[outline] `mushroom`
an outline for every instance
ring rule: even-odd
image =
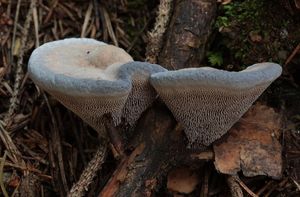
[[[190,68],[173,71],[152,74],[150,81],[162,99],[172,112],[175,117],[182,125],[189,141],[189,147],[201,149],[209,145],[227,132],[240,118],[260,95],[276,78],[280,76],[282,69],[279,64],[269,63],[259,63],[253,65],[242,71],[238,72],[230,72],[207,67],[197,68]]]
[[[154,73],[163,72],[168,71],[159,65],[155,64],[151,64],[146,62],[141,62],[136,61],[125,64],[120,68],[119,77],[132,83],[132,88],[125,105],[122,113],[125,121],[131,125],[134,125],[144,110],[148,108],[151,103],[155,100],[157,94],[155,90],[149,82],[150,75]]]
[[[134,62],[131,56],[122,49],[92,39],[82,38],[71,38],[47,43],[35,49],[30,58],[29,63],[28,71],[31,78],[34,82],[53,96],[69,109],[78,115],[95,129],[100,130],[102,123],[102,118],[104,114],[110,113],[116,125],[120,123],[121,117],[127,118],[131,125],[140,115],[152,101],[156,93],[152,87],[151,89],[148,81],[151,73],[166,70],[157,65],[139,62]],[[146,101],[136,101],[141,97],[147,97]],[[129,115],[135,118],[126,117]]]

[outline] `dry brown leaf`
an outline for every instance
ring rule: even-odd
[[[183,194],[188,194],[194,191],[199,182],[197,174],[188,168],[182,168],[184,167],[180,168],[177,168],[171,171],[168,175],[167,187],[170,191],[174,192],[185,193]]]
[[[20,178],[19,176],[13,176],[10,180],[8,184],[10,187],[17,188],[20,184],[21,179]]]
[[[242,120],[253,123],[263,126],[267,129],[269,129],[277,133],[275,134],[280,134],[280,132],[282,124],[281,115],[276,112],[275,111],[274,109],[265,105],[258,103],[257,103],[249,109],[246,114],[243,115]]]
[[[279,114],[274,111],[274,109],[260,104],[256,104],[242,117],[240,121],[233,126],[229,131],[227,136],[222,140],[213,146],[215,154],[215,166],[218,171],[225,174],[235,174],[241,170],[245,176],[266,175],[275,178],[280,178],[282,174],[282,169],[281,146],[278,140],[281,128],[281,119]]]

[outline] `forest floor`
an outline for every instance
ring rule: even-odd
[[[89,37],[119,46],[127,51],[135,60],[144,61],[149,31],[153,28],[159,1],[134,0],[88,1],[79,0],[73,1],[43,1],[39,0],[37,6],[31,9],[32,13],[28,15],[31,1],[9,0],[0,0],[0,140],[0,196],[12,196],[20,192],[25,191],[35,196],[65,196],[72,186],[78,179],[82,171],[96,151],[99,143],[98,134],[75,115],[50,96],[45,94],[27,77],[27,63],[31,53],[35,48],[46,42],[71,37]],[[279,0],[275,1],[267,0],[233,0],[218,4],[218,12],[206,57],[200,66],[209,66],[234,71],[243,69],[248,66],[258,62],[270,61],[278,63],[283,66],[283,75],[269,87],[265,93],[259,98],[260,102],[272,107],[283,116],[284,124],[281,130],[280,141],[283,148],[282,154],[283,160],[283,175],[281,179],[277,180],[264,176],[258,176],[250,178],[239,174],[243,182],[251,191],[262,194],[259,196],[300,196],[300,55],[300,11],[294,1]],[[217,172],[212,162],[207,162],[197,168],[193,168],[197,173],[201,180],[205,170],[209,170],[210,174],[208,186],[209,196],[231,196],[225,180],[227,176]],[[110,149],[101,171],[95,178],[89,187],[87,196],[95,196],[107,182],[118,163]],[[156,196],[200,196],[201,191],[204,187],[204,180],[200,182],[191,194],[172,194],[167,187],[167,177],[163,177],[162,183],[156,192]],[[245,196],[251,196],[250,192],[244,191]]]

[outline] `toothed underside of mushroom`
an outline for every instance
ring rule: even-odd
[[[132,82],[133,86],[132,85],[132,90],[128,97],[128,99],[123,110],[123,116],[128,124],[133,126],[139,118],[144,111],[150,106],[155,99],[157,94],[153,87],[149,84],[149,80],[144,78],[136,77],[135,77]]]
[[[107,98],[99,96],[87,97],[88,96],[83,97],[77,96],[62,95],[61,93],[53,93],[52,91],[51,95],[62,103],[66,107],[72,111],[76,114],[96,130],[98,131],[102,128],[103,124],[102,118],[104,114],[111,114],[114,124],[117,125],[121,122],[122,109],[127,99],[127,95],[121,96],[117,98],[113,97],[109,97]]]
[[[150,75],[154,73],[163,72],[168,71],[162,67],[158,65],[144,62],[139,62],[131,62],[123,65],[120,69],[120,77],[125,78],[131,82],[132,88],[125,105],[123,111],[123,116],[126,122],[130,125],[134,126],[136,122],[144,111],[152,104],[155,99],[157,94],[154,88],[150,85],[149,78],[150,80]]]
[[[214,141],[226,133],[239,119],[259,96],[282,72],[280,65],[272,63],[260,63],[250,66],[245,70],[238,72],[232,72],[224,71],[212,68],[194,68],[158,73],[151,75],[151,83],[173,114],[177,121],[182,124],[189,141],[189,146],[193,148],[202,148],[209,145]]]
[[[222,136],[232,127],[249,108],[252,104],[265,89],[269,84],[241,91],[234,91],[230,92],[223,89],[201,89],[197,88],[189,89],[184,89],[176,91],[177,92],[158,89],[158,93],[162,99],[167,105],[174,115],[177,121],[181,123],[188,138],[189,143],[189,147],[196,149],[202,148],[209,145]]]

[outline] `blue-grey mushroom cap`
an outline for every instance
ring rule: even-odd
[[[255,64],[240,72],[231,72],[207,67],[199,68],[191,68],[174,71],[164,72],[152,74],[150,81],[162,99],[170,109],[177,120],[182,124],[189,141],[191,147],[199,148],[207,146],[225,134],[239,119],[259,96],[275,79],[281,75],[282,69],[280,65],[266,62]]]
[[[53,71],[51,68],[54,63],[59,64],[63,67],[81,66],[79,63],[88,64],[87,60],[82,62],[83,56],[87,56],[89,52],[97,47],[108,44],[92,39],[84,38],[71,38],[47,43],[35,49],[30,57],[28,67],[28,71],[31,78],[37,84],[47,90],[53,90],[68,95],[89,96],[106,95],[117,95],[128,94],[131,85],[119,79],[111,80],[100,79],[102,78],[92,78],[88,76],[80,75],[76,77]],[[93,68],[93,72],[103,73],[103,70]],[[76,56],[75,52],[72,48],[76,49],[82,56]],[[88,47],[83,49],[78,48],[82,45]],[[60,49],[60,54],[52,54]],[[81,72],[88,72],[88,66],[87,69]]]
[[[134,62],[131,56],[122,49],[93,39],[83,38],[71,38],[47,43],[34,50],[30,58],[28,66],[28,72],[30,77],[36,84],[56,98],[64,105],[79,116],[97,130],[101,130],[102,126],[102,119],[103,115],[109,113],[112,115],[115,125],[119,124],[123,116],[132,126],[142,113],[151,103],[154,100],[156,93],[149,84],[150,74],[166,70],[158,65],[140,62]]]
[[[71,38],[47,43],[34,50],[29,60],[28,69],[29,76],[36,84],[56,98],[64,105],[79,116],[98,131],[102,130],[102,118],[104,114],[110,113],[116,125],[120,122],[123,108],[126,102],[128,96],[131,90],[131,83],[116,77],[120,65],[133,60],[124,50],[117,48],[115,53],[122,53],[127,57],[116,65],[105,65],[104,60],[109,61],[105,55],[112,55],[104,50],[97,50],[103,46],[106,50],[112,49],[106,44],[93,39],[81,38]]]
[[[205,86],[221,88],[228,89],[234,89],[238,90],[241,89],[250,88],[254,86],[258,86],[264,84],[268,84],[275,79],[281,75],[282,69],[280,65],[274,63],[267,62],[255,64],[246,68],[245,70],[238,72],[221,70],[213,68],[208,67],[194,68],[190,68],[173,71],[166,72],[156,73],[151,76],[151,83],[156,86],[171,86],[182,87],[191,86],[189,87],[198,86]]]

